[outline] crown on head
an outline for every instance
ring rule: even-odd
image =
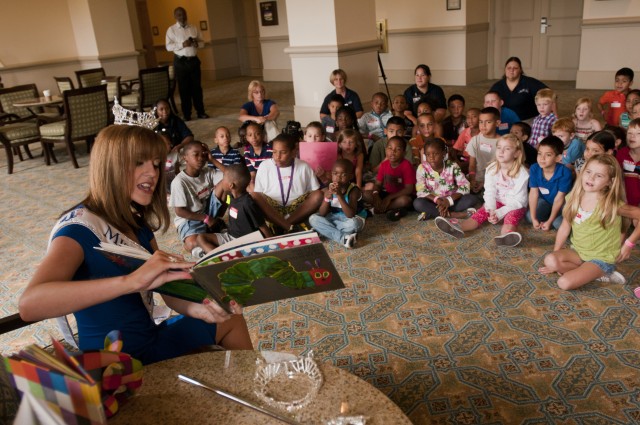
[[[119,104],[117,97],[114,100],[112,111],[114,115],[114,124],[121,125],[127,125],[138,126],[150,129],[151,130],[155,129],[158,124],[159,119],[155,117],[156,108],[155,106],[151,112],[139,112],[126,109]]]

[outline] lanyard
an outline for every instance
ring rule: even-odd
[[[281,196],[282,200],[282,206],[286,206],[289,199],[294,173],[295,159],[291,166],[291,173],[286,198],[285,197],[281,174],[280,171],[280,166],[279,168],[276,164],[277,175],[278,174]]]

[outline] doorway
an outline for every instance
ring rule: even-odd
[[[493,41],[494,60],[492,78],[502,78],[505,60],[513,55],[521,59],[525,73],[541,80],[575,80],[579,65],[581,30],[583,11],[583,0],[494,0],[493,19],[495,29]]]

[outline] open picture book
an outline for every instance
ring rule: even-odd
[[[168,282],[154,290],[159,293],[195,302],[201,302],[206,298],[213,299],[226,310],[230,311],[229,302],[233,300],[244,306],[254,305],[321,292],[344,288],[344,284],[316,232],[306,231],[264,239],[260,232],[256,231],[218,247],[199,260],[191,270],[192,280],[179,280]],[[122,266],[135,270],[152,256],[147,250],[102,242],[96,249],[101,251],[106,257]]]

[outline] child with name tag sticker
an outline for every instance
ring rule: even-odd
[[[563,141],[555,136],[549,136],[541,141],[538,147],[537,162],[530,167],[529,194],[529,210],[526,215],[526,220],[533,225],[534,229],[547,231],[553,228],[557,230],[562,223],[562,208],[564,204],[565,195],[571,190],[573,179],[571,170],[560,162],[563,154]]]
[[[623,171],[626,194],[628,204],[635,206],[640,206],[640,119],[634,119],[629,124],[627,132],[627,146],[620,148],[616,157]]]

